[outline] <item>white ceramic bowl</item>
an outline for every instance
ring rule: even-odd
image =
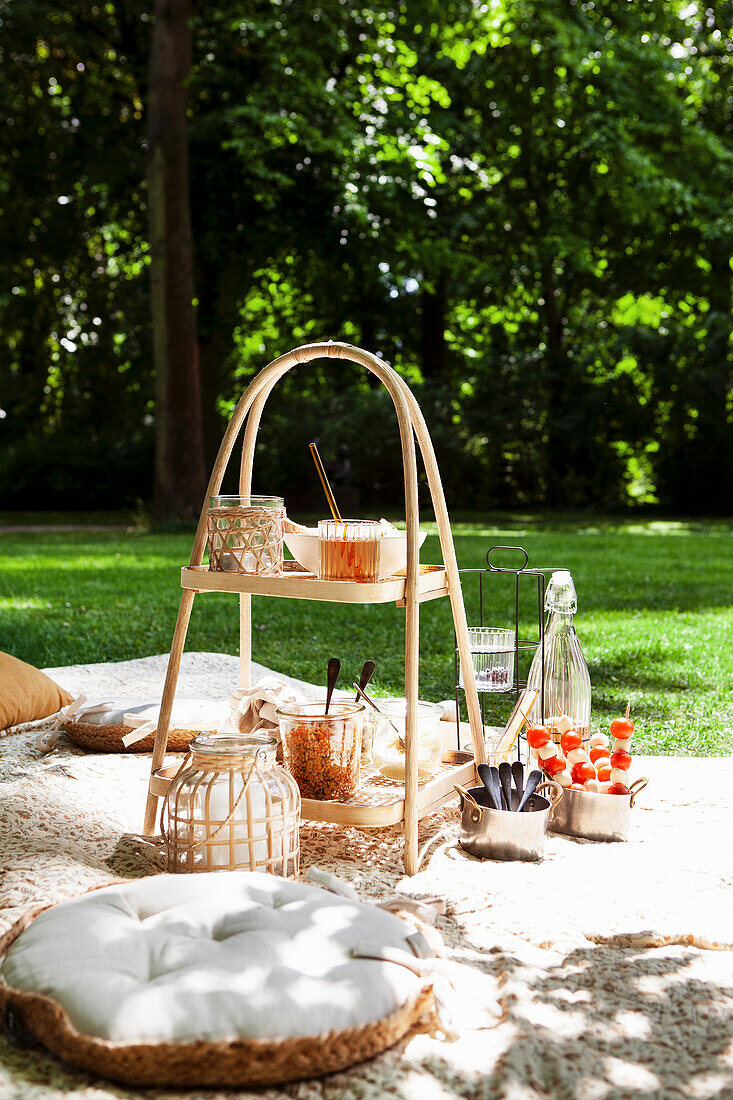
[[[393,534],[385,534],[380,538],[379,580],[385,580],[406,567],[407,553],[407,539],[406,532],[398,531]],[[318,528],[310,528],[305,532],[284,533],[285,545],[296,561],[307,571],[317,576],[319,564]],[[426,537],[426,532],[418,532],[418,547],[421,547]]]

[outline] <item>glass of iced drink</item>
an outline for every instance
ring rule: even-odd
[[[379,521],[365,520],[340,520],[327,519],[318,521],[319,545],[319,579],[333,581],[375,582],[378,578],[381,529]]]

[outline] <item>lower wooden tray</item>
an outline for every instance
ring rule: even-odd
[[[363,769],[360,787],[352,798],[344,801],[325,801],[303,798],[301,802],[301,816],[305,819],[365,827],[382,828],[397,824],[404,820],[405,812],[404,785],[384,778],[375,768]],[[455,797],[453,787],[455,783],[470,787],[476,783],[473,754],[466,752],[447,752],[444,756],[440,771],[435,776],[418,786],[418,817],[422,818],[437,810],[451,798]],[[165,766],[155,772],[150,785],[151,792],[164,797],[181,761]]]

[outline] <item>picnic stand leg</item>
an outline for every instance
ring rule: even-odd
[[[187,631],[194,600],[196,593],[192,590],[183,590],[165,680],[151,763],[151,778],[155,771],[162,766],[166,752],[171,713]],[[148,788],[143,831],[144,835],[152,835],[155,829],[157,812],[157,796]]]

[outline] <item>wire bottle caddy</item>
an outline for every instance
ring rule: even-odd
[[[513,698],[516,708],[526,688],[536,688],[538,693],[530,715],[533,722],[549,723],[553,738],[552,718],[571,713],[579,729],[587,729],[590,709],[590,681],[572,621],[577,604],[572,579],[567,571],[546,567],[529,567],[529,555],[523,547],[496,544],[487,551],[485,568],[460,569],[461,581],[467,598],[467,587],[472,581],[478,592],[478,622],[468,616],[472,667],[464,674],[473,676],[478,690],[484,736],[488,743],[492,737],[492,726],[487,727],[487,710],[502,697]],[[502,577],[513,577],[513,627],[502,624],[487,623],[487,583],[493,585]],[[457,644],[454,648],[454,688],[458,742],[461,743],[460,701],[466,686]],[[520,627],[520,616],[524,599],[531,594],[536,604],[536,637],[527,637]],[[514,566],[495,564],[499,552],[522,555],[521,564]],[[523,755],[524,734],[517,738],[517,757]],[[473,606],[466,597],[467,607]]]

